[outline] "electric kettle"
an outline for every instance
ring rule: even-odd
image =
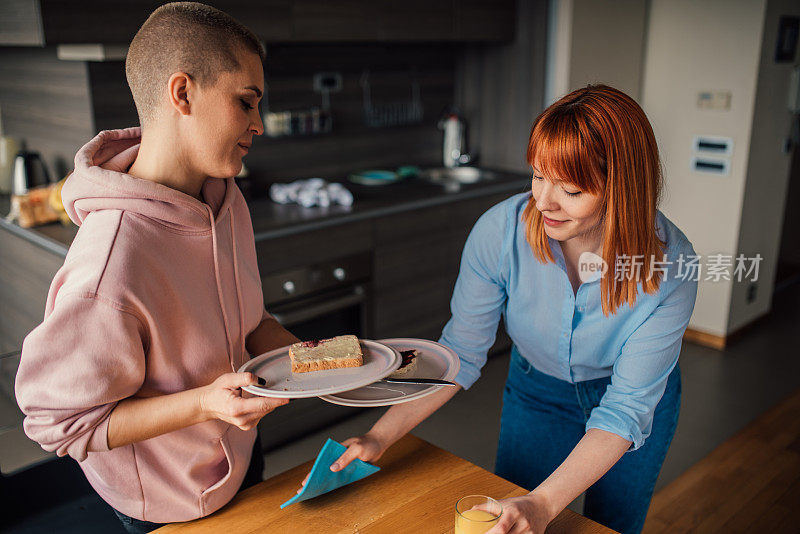
[[[51,182],[46,166],[39,153],[23,150],[18,152],[14,163],[13,186],[12,191],[14,195],[22,195],[26,194],[28,190],[37,187],[47,185]]]

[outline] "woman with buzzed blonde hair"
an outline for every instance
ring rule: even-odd
[[[680,403],[680,373],[677,364],[683,334],[693,310],[698,282],[681,275],[677,262],[695,255],[689,240],[657,208],[662,179],[656,140],[645,114],[632,98],[613,88],[597,84],[573,91],[546,109],[533,123],[527,153],[532,172],[532,190],[512,197],[491,208],[476,223],[465,246],[451,305],[452,315],[439,340],[457,353],[462,365],[455,381],[466,390],[478,379],[502,316],[513,345],[504,396],[496,466],[497,474],[533,491],[525,496],[502,500],[503,516],[488,534],[541,532],[573,500],[586,491],[584,515],[622,533],[638,533],[642,529],[655,483],[676,427]],[[454,387],[425,398],[393,407],[364,435],[344,442],[350,447],[330,468],[338,471],[355,458],[371,461],[455,395]]]
[[[229,502],[240,489],[262,480],[263,463],[255,424],[287,400],[243,397],[241,388],[261,380],[252,374],[236,372],[250,357],[298,341],[265,311],[249,210],[234,180],[255,136],[264,133],[258,106],[263,90],[263,45],[246,27],[215,8],[190,1],[161,5],[145,21],[129,47],[125,69],[142,127],[101,132],[76,154],[74,171],[63,186],[62,198],[69,216],[80,229],[49,291],[44,320],[25,340],[16,381],[17,401],[25,414],[24,431],[47,450],[76,459],[94,489],[112,507],[128,533],[149,532],[165,523],[192,520],[211,514]]]

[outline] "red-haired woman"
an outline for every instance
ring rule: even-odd
[[[544,111],[533,124],[527,155],[533,170],[532,191],[512,197],[488,210],[475,225],[466,244],[452,301],[452,317],[445,327],[440,342],[452,348],[461,358],[461,369],[455,381],[466,390],[477,380],[502,315],[514,345],[505,389],[496,470],[499,475],[533,491],[526,496],[504,500],[503,518],[489,533],[543,532],[548,523],[575,498],[586,491],[585,515],[620,532],[635,533],[642,529],[654,485],[677,424],[681,390],[678,360],[682,337],[694,307],[697,281],[681,272],[694,251],[684,234],[657,209],[662,179],[656,142],[646,115],[633,99],[609,86],[591,86],[571,92]],[[338,470],[356,458],[375,460],[393,443],[451,398],[454,391],[441,391],[421,400],[392,407],[366,435],[344,442],[350,447],[331,469]],[[607,270],[586,269],[604,264]]]

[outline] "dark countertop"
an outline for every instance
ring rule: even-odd
[[[412,178],[405,181],[383,186],[363,186],[345,182],[346,187],[353,192],[355,203],[348,207],[338,206],[304,208],[296,204],[282,205],[273,202],[268,198],[256,198],[248,201],[256,241],[266,240],[341,224],[383,216],[506,192],[511,195],[528,190],[530,186],[530,177],[526,174],[493,170],[496,179],[473,184],[463,184],[458,191],[446,191],[444,187]],[[57,223],[26,229],[0,218],[0,227],[28,240],[55,254],[65,256],[68,248],[79,229],[73,225],[65,226]],[[8,213],[10,202],[8,195],[1,195],[0,200],[0,214]]]

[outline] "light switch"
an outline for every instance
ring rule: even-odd
[[[692,143],[692,147],[693,151],[703,154],[711,154],[723,156],[731,156],[733,151],[733,138],[727,137],[701,135],[703,136],[694,136]]]

